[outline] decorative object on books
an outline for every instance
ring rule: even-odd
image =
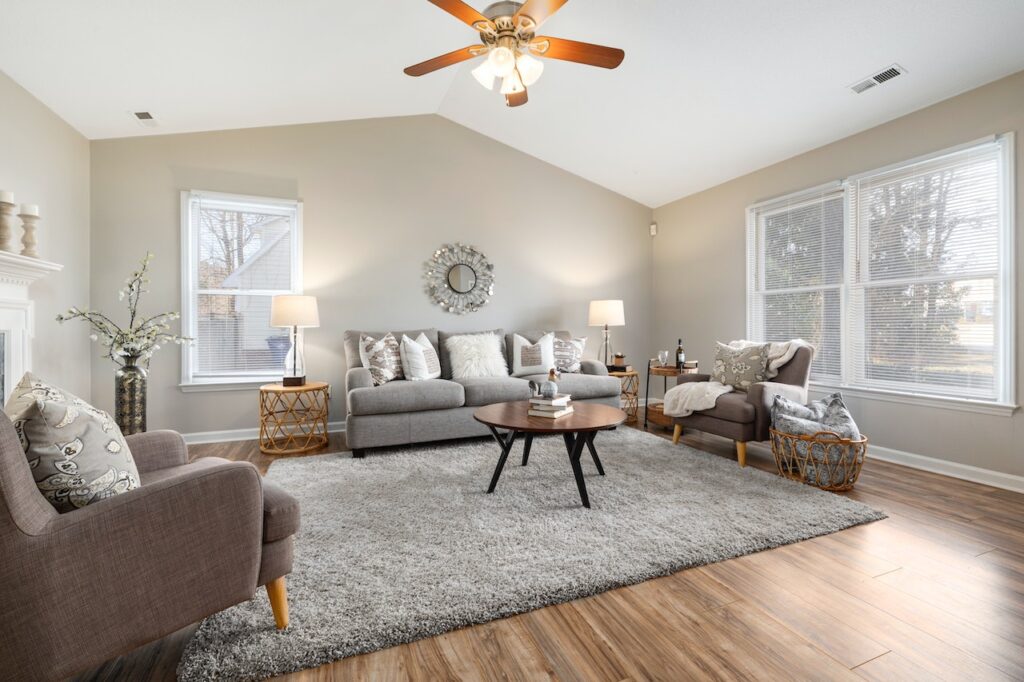
[[[583,354],[587,339],[586,337],[566,339],[562,339],[555,336],[553,343],[554,361],[554,365],[559,372],[570,373],[580,373]]]
[[[426,291],[435,303],[448,312],[461,315],[478,310],[487,303],[494,292],[493,266],[484,255],[473,247],[456,242],[452,244],[446,244],[439,248],[425,264]]]
[[[611,343],[609,326],[625,326],[623,300],[595,300],[590,302],[589,306],[588,325],[603,327],[603,338],[598,357],[606,365],[610,364],[613,353]]]
[[[436,379],[441,376],[441,370],[440,361],[437,353],[426,334],[421,332],[415,341],[403,334],[400,344],[400,352],[402,368],[406,379],[416,381],[421,380]]]
[[[554,336],[553,332],[549,332],[533,343],[518,334],[513,334],[512,371],[513,376],[521,377],[545,372],[555,365]]]
[[[528,102],[527,88],[540,78],[544,64],[535,57],[546,57],[610,69],[616,68],[625,56],[621,49],[544,36],[535,35],[541,24],[564,4],[566,0],[528,0],[524,2],[495,1],[480,12],[460,0],[429,0],[434,4],[448,12],[478,32],[481,43],[450,52],[406,68],[404,72],[410,76],[418,77],[476,57],[485,57],[472,71],[473,77],[489,91],[493,91],[496,79],[501,79],[500,93],[504,96],[506,106],[516,107]]]
[[[548,377],[546,381],[542,382],[539,387],[539,395],[544,398],[551,399],[555,397],[558,393],[558,376],[555,368],[551,368],[548,373]]]
[[[299,386],[287,386],[280,384],[269,384],[259,387],[260,424],[259,435],[259,446],[261,451],[268,454],[291,455],[307,453],[328,445],[328,427],[329,385],[323,382],[309,382]]]
[[[145,288],[149,283],[147,273],[154,254],[148,253],[139,266],[126,280],[125,286],[118,292],[121,300],[127,299],[129,317],[127,326],[121,327],[101,312],[73,307],[56,317],[58,322],[80,319],[87,322],[94,332],[89,337],[106,347],[106,356],[119,367],[115,375],[115,418],[118,426],[125,435],[146,431],[146,402],[147,372],[152,356],[165,342],[179,345],[193,341],[190,337],[170,333],[171,323],[181,317],[178,312],[166,312],[147,317],[139,316],[139,305],[142,294],[149,291]]]
[[[612,365],[620,367],[622,366],[626,366],[626,354],[619,352],[614,352],[613,358]]]
[[[502,344],[502,337],[493,333],[480,333],[476,334],[462,334],[448,337],[444,340],[449,356],[452,379],[460,379],[490,377],[508,377],[509,373]]]
[[[23,247],[20,255],[33,258],[38,258],[38,254],[36,250],[37,242],[36,235],[37,223],[39,219],[39,206],[32,204],[22,204],[20,208],[19,218],[21,219],[23,231],[22,240]]]
[[[302,295],[277,295],[272,298],[270,325],[276,327],[291,328],[291,345],[285,357],[283,379],[283,386],[301,386],[305,384],[306,371],[302,346],[303,339],[299,332],[299,328],[312,328],[319,327],[319,320],[317,300],[314,296]]]
[[[387,332],[382,338],[376,338],[365,334],[361,335],[359,344],[360,359],[363,366],[367,368],[371,376],[374,386],[380,386],[390,381],[404,378],[399,343],[391,332]]]
[[[569,506],[576,494],[561,438],[535,438],[528,467],[508,465],[494,495],[480,494],[495,465],[495,444],[478,439],[453,443],[395,448],[369,465],[344,453],[281,459],[272,464],[264,480],[297,498],[303,520],[295,538],[294,568],[288,584],[293,621],[286,636],[266,626],[271,609],[262,595],[203,620],[186,647],[177,672],[180,682],[268,678],[564,602],[692,568],[823,535],[882,518],[884,514],[854,500],[795,483],[759,469],[738,470],[729,460],[627,427],[599,434],[600,457],[608,475],[602,478],[585,462],[593,506],[587,513]],[[380,580],[382,566],[402,580]],[[519,456],[524,438],[520,435],[511,457]]]
[[[132,454],[121,432],[110,416],[69,392],[41,380],[29,372],[25,374],[12,393],[4,410],[15,426],[38,489],[59,513],[68,512],[139,487],[140,479]]]
[[[12,241],[15,225],[15,218],[17,211],[13,192],[7,191],[0,191],[0,248],[4,251],[13,252]]]
[[[638,418],[639,373],[631,369],[623,371],[609,371],[610,375],[620,378],[621,384],[621,395],[620,397],[623,408],[627,415],[626,423],[635,423]]]
[[[505,402],[481,407],[474,412],[474,418],[488,427],[501,449],[501,453],[487,492],[493,493],[512,447],[519,433],[526,434],[522,466],[527,465],[534,434],[562,434],[583,507],[589,508],[590,504],[580,462],[584,446],[588,449],[599,474],[604,477],[605,473],[594,444],[594,438],[597,431],[611,429],[623,423],[626,417],[624,411],[609,406],[591,403],[582,403],[576,408],[569,407],[570,412],[561,418],[541,421],[530,414],[531,402]],[[497,429],[507,429],[506,435],[502,436]]]

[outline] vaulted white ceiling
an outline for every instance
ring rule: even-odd
[[[469,75],[473,62],[415,79],[401,73],[405,66],[475,42],[475,32],[424,0],[356,2],[349,0],[106,0],[97,3],[62,0],[4,0],[0,25],[0,68],[90,139],[429,113],[433,112],[645,204],[657,206],[909,112],[1024,68],[1024,0],[572,0],[544,26],[542,33],[624,48],[626,60],[614,71],[549,60],[525,107],[508,110],[499,94],[486,92]],[[909,73],[858,96],[847,86],[895,62]],[[158,120],[157,128],[144,128],[129,114],[150,110]],[[479,10],[486,2],[468,0]]]

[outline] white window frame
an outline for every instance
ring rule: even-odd
[[[747,333],[749,338],[757,340],[760,328],[754,299],[758,294],[755,278],[762,268],[760,264],[764,249],[758,244],[757,211],[775,203],[809,198],[839,187],[844,195],[844,229],[846,244],[844,255],[844,279],[841,291],[841,379],[837,382],[810,382],[812,392],[823,393],[839,390],[850,396],[891,402],[1001,416],[1010,416],[1017,410],[1016,327],[1015,226],[1016,220],[1015,197],[1014,136],[1012,132],[988,137],[855,175],[845,179],[753,204],[747,208]],[[930,161],[986,144],[998,144],[1002,179],[999,236],[999,276],[996,283],[999,308],[997,339],[998,348],[995,374],[997,399],[991,400],[944,396],[858,385],[854,381],[854,364],[861,360],[852,356],[849,346],[848,334],[858,327],[849,320],[849,303],[860,252],[857,241],[863,234],[850,210],[851,187],[858,179]]]
[[[182,334],[195,338],[198,332],[198,296],[205,293],[225,293],[221,290],[207,290],[198,288],[198,254],[196,248],[199,226],[193,220],[193,207],[196,202],[222,203],[236,209],[249,210],[286,216],[291,219],[291,294],[303,294],[302,257],[302,202],[298,200],[195,190],[181,191],[181,286]],[[180,390],[187,392],[249,389],[281,378],[281,371],[262,374],[221,375],[210,377],[194,377],[196,348],[194,344],[182,344]],[[276,291],[244,290],[240,294],[267,295],[281,293]]]

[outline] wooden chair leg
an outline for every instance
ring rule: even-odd
[[[678,444],[682,434],[682,425],[676,424],[674,428],[672,440],[673,444]]]
[[[286,578],[282,576],[267,583],[266,588],[271,605],[277,629],[282,630],[287,628],[289,623],[289,613],[287,597]]]
[[[744,468],[746,465],[746,442],[737,441],[735,442],[739,466]]]

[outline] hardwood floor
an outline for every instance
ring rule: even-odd
[[[815,539],[682,572],[625,588],[348,659],[280,678],[295,681],[377,679],[381,680],[542,679],[574,680],[787,679],[957,680],[1024,679],[1024,495],[870,460],[850,497],[886,511],[891,518]],[[195,625],[81,676],[82,680],[169,680]],[[192,458],[213,455],[252,462],[264,473],[271,462],[251,441],[191,447]],[[732,442],[687,431],[681,442],[734,460]],[[750,444],[749,465],[775,470],[766,445]],[[326,451],[345,450],[343,437],[334,435]],[[669,439],[672,433],[652,427],[652,432]]]

